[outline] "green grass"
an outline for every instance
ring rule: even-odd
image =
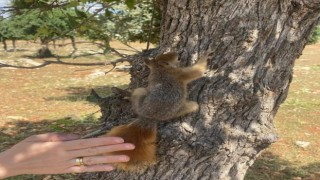
[[[294,165],[290,162],[273,155],[272,153],[266,153],[262,156],[254,163],[254,167],[250,169],[249,170],[246,175],[245,179],[248,180],[291,180],[295,177],[307,178],[311,176],[312,177],[316,176],[315,177],[319,176],[320,162],[318,163],[312,163],[306,166],[302,166],[298,167]]]

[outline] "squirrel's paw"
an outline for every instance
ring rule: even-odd
[[[143,96],[149,93],[148,92],[146,89],[147,88],[138,88],[133,91],[131,96]]]
[[[205,58],[203,58],[199,60],[194,66],[194,67],[203,73],[207,70],[207,59]]]

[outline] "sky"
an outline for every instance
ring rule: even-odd
[[[0,15],[2,15],[1,11],[3,10],[3,7],[8,6],[10,4],[10,0],[0,0]],[[5,14],[4,17],[5,15],[5,17],[9,15]]]
[[[11,1],[12,0],[0,0],[0,16],[3,15],[1,11],[5,10],[4,9],[3,7],[9,6]],[[93,9],[92,7],[90,12],[94,12],[94,10],[95,10],[101,7],[102,6],[96,5],[98,6],[94,6]],[[4,14],[4,17],[8,17],[9,16],[8,12],[7,14]],[[90,4],[87,5],[90,6]]]
[[[10,1],[11,0],[0,0],[0,7],[3,7],[9,5]]]

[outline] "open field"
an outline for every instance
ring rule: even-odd
[[[92,131],[99,126],[99,108],[89,93],[93,87],[101,96],[107,96],[110,92],[109,88],[113,86],[124,87],[130,82],[130,76],[127,72],[120,70],[115,70],[108,72],[113,67],[102,65],[106,62],[118,58],[112,55],[105,56],[100,54],[89,56],[81,56],[75,59],[67,56],[72,52],[71,45],[56,48],[50,47],[55,53],[66,58],[61,58],[62,62],[75,63],[100,63],[100,65],[92,65],[82,66],[54,63],[35,69],[6,67],[0,69],[0,151],[4,150],[21,140],[30,135],[48,132],[71,132],[82,135]],[[278,141],[265,151],[248,172],[246,179],[250,180],[269,179],[279,180],[286,179],[320,179],[320,68],[320,44],[307,46],[302,55],[296,62],[293,81],[291,85],[289,95],[286,101],[280,108],[275,120],[278,136]],[[41,64],[44,60],[27,57],[35,54],[40,45],[29,42],[17,42],[18,52],[5,52],[0,49],[0,63],[16,61],[14,65],[30,65]],[[55,176],[21,176],[9,179],[59,179],[75,179],[70,175],[59,175]],[[91,53],[95,52],[87,49],[98,51],[97,47],[87,44],[78,44],[79,54]],[[311,143],[305,148],[296,145],[296,141]],[[143,49],[145,45],[136,43],[131,45],[138,49]],[[114,47],[125,48],[120,43],[114,42]],[[45,60],[56,61],[54,57]]]

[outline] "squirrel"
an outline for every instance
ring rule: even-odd
[[[130,161],[125,163],[118,163],[114,165],[119,169],[137,172],[144,170],[148,167],[156,162],[156,150],[157,128],[157,123],[160,121],[167,121],[171,119],[179,117],[198,110],[199,106],[196,102],[187,100],[188,95],[187,90],[187,84],[192,81],[200,78],[206,70],[206,59],[203,59],[191,67],[180,67],[177,53],[173,52],[159,55],[155,58],[151,60],[144,60],[150,71],[148,78],[148,86],[145,88],[138,88],[134,90],[129,98],[131,102],[133,110],[137,115],[138,117],[128,124],[118,126],[111,129],[105,136],[115,136],[122,137],[125,142],[132,143],[135,145],[135,149],[130,151],[113,152],[112,155],[123,154],[130,157]]]

